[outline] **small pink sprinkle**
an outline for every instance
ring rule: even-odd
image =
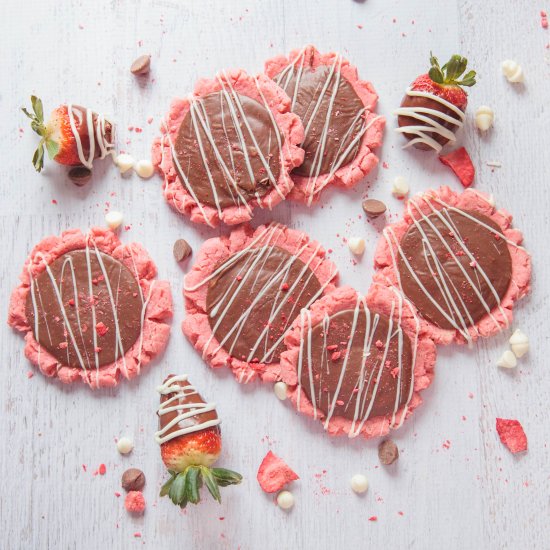
[[[114,493],[114,494],[117,498],[121,496],[121,493],[117,492]]]
[[[540,14],[541,20],[541,24],[542,28],[547,29],[548,27],[548,21],[547,14],[545,11],[541,11]]]
[[[56,199],[52,199],[52,204],[57,205],[58,203]]]
[[[106,471],[106,467],[105,464],[101,463],[99,467],[98,472],[101,475],[105,475]]]
[[[448,440],[447,440],[443,442],[442,447],[445,449],[449,449],[451,445],[451,442]]]
[[[376,522],[378,518],[377,517],[377,516],[372,516],[368,518],[368,520],[374,522],[375,520]]]
[[[359,29],[363,29],[363,25],[358,24],[357,27]]]
[[[34,373],[32,371],[28,371],[27,374],[27,378],[30,379],[34,376]]]
[[[85,473],[87,470],[87,466],[84,464],[82,464],[82,468]]]
[[[154,117],[148,117],[147,119],[147,123],[150,124],[152,123],[154,119],[152,118]]]
[[[133,536],[136,538],[141,538],[142,536],[143,535],[139,532],[135,532]]]
[[[402,516],[405,514],[401,511],[398,511],[398,513],[401,517]]]

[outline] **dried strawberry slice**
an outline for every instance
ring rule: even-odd
[[[516,453],[526,451],[528,446],[527,438],[522,426],[518,420],[497,418],[496,421],[496,429],[501,441],[512,453]]]
[[[269,451],[262,461],[257,474],[257,479],[262,489],[267,493],[274,493],[280,490],[291,481],[299,479],[299,477],[285,462],[270,451]]]
[[[468,153],[464,147],[462,147],[445,155],[439,156],[439,160],[445,165],[450,167],[457,176],[464,187],[467,188],[471,186],[474,180],[475,174],[475,169]]]

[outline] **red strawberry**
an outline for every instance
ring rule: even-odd
[[[452,134],[462,126],[462,117],[450,106],[443,102],[447,102],[464,112],[467,105],[467,94],[462,87],[469,87],[475,85],[476,71],[470,71],[463,76],[467,66],[467,59],[458,55],[453,55],[449,61],[441,68],[436,57],[431,54],[430,59],[431,68],[428,73],[420,76],[412,83],[397,112],[398,118],[399,132],[404,134],[407,139],[412,140],[412,145],[416,148],[424,150],[435,149],[438,153],[444,145],[453,139]],[[414,92],[427,93],[434,97],[418,96]],[[406,131],[406,127],[411,127],[411,132]],[[434,122],[427,121],[422,117],[426,117]],[[440,116],[432,111],[441,112]],[[425,112],[428,108],[433,112]]]
[[[43,167],[44,161],[44,145],[50,158],[63,165],[75,166],[83,165],[90,169],[92,160],[99,157],[103,158],[112,147],[113,128],[112,124],[96,113],[79,106],[62,105],[53,111],[48,122],[44,123],[44,118],[42,101],[35,96],[31,96],[33,114],[25,108],[21,109],[31,120],[31,127],[41,138],[38,146],[33,157],[33,165],[39,173]],[[73,118],[74,130],[69,112],[69,107]],[[91,115],[91,125],[89,126],[89,115]],[[93,155],[89,154],[93,145]]]
[[[221,435],[218,416],[213,406],[205,402],[201,396],[184,376],[169,375],[159,390],[161,394],[159,413],[159,430],[157,438],[161,445],[161,457],[172,477],[162,487],[160,496],[168,495],[174,503],[183,508],[189,503],[197,504],[200,500],[199,488],[204,483],[215,500],[221,501],[219,487],[240,483],[242,476],[230,470],[210,467],[218,460],[221,450]],[[174,435],[184,429],[187,433]]]

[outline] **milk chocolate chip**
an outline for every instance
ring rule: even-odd
[[[173,248],[173,255],[177,262],[181,262],[192,254],[192,250],[190,246],[185,239],[179,239],[175,241]]]
[[[140,470],[136,468],[130,468],[125,471],[122,476],[121,483],[122,487],[127,491],[141,491],[145,484],[146,479],[144,473]]]
[[[150,55],[142,55],[135,60],[132,64],[130,69],[132,73],[137,76],[143,76],[149,73],[150,69],[151,57]]]
[[[74,185],[81,187],[85,185],[90,181],[92,173],[89,169],[83,166],[77,166],[70,169],[68,174],[69,178]]]
[[[385,213],[386,209],[386,205],[382,201],[374,199],[365,199],[362,204],[363,209],[369,218],[376,218]]]
[[[388,439],[381,442],[378,448],[378,454],[380,462],[385,465],[390,465],[394,463],[399,457],[399,453],[398,449],[396,445],[393,441]]]

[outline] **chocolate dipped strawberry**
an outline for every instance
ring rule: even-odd
[[[52,160],[64,165],[73,166],[84,166],[91,170],[94,159],[103,158],[114,148],[114,129],[112,124],[101,115],[88,108],[70,104],[58,106],[51,114],[49,120],[45,123],[42,101],[35,96],[31,96],[32,113],[25,108],[21,109],[31,121],[31,127],[41,138],[32,160],[35,169],[40,173],[44,164],[44,148]]]
[[[189,383],[186,375],[169,375],[158,389],[161,396],[158,412],[159,420],[159,430],[155,435],[156,441],[160,444],[162,459],[171,476],[161,489],[160,496],[168,495],[173,503],[183,508],[189,503],[196,504],[200,501],[200,489],[204,483],[214,499],[221,503],[220,487],[241,483],[242,476],[234,471],[212,467],[219,457],[222,449],[220,422],[214,404],[205,402],[194,386]]]
[[[418,77],[407,90],[400,107],[394,112],[398,117],[398,127],[396,131],[403,134],[409,141],[403,148],[412,146],[422,150],[434,150],[439,153],[445,144],[456,141],[456,132],[463,126],[465,118],[464,114],[467,104],[467,94],[463,88],[473,86],[476,82],[476,72],[472,70],[464,74],[467,66],[467,59],[458,55],[453,55],[449,61],[441,67],[436,57],[430,55],[430,67],[429,72]]]

